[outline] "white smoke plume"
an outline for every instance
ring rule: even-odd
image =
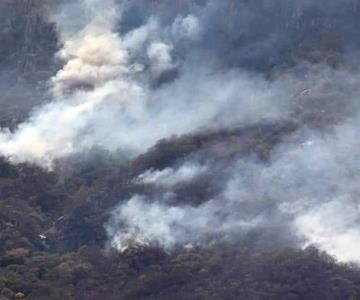
[[[292,36],[303,20],[305,8],[319,9],[332,18],[346,6],[334,1],[305,1],[302,5],[283,0],[272,4],[268,1],[231,1],[236,6],[229,6],[229,1],[191,1],[177,2],[148,16],[160,2],[148,1],[139,3],[139,23],[132,14],[126,15],[126,7],[137,1],[83,0],[66,4],[54,17],[58,25],[63,45],[57,56],[63,63],[63,67],[49,82],[54,101],[34,110],[29,118],[14,131],[3,128],[0,132],[0,153],[14,163],[29,162],[51,169],[56,160],[98,146],[112,151],[119,150],[131,157],[144,152],[160,140],[179,135],[285,119],[295,111],[298,97],[306,98],[309,93],[312,106],[317,107],[323,98],[334,100],[320,112],[326,115],[328,109],[350,111],[353,116],[358,110],[359,74],[322,66],[312,67],[317,70],[311,74],[304,63],[290,75],[270,76],[248,71],[247,67],[263,70],[277,63],[284,50],[303,43]],[[360,263],[360,257],[354,249],[359,245],[359,208],[357,200],[359,195],[358,121],[354,120],[332,132],[309,132],[304,129],[296,134],[308,138],[300,140],[289,140],[279,145],[267,163],[251,157],[233,159],[220,173],[210,165],[195,164],[192,160],[177,168],[171,167],[161,170],[150,169],[135,179],[138,183],[161,187],[156,195],[136,195],[124,201],[112,215],[107,227],[111,245],[122,251],[132,244],[157,244],[169,249],[181,245],[212,242],[214,236],[221,239],[242,239],[258,229],[274,231],[280,238],[268,243],[292,243],[302,247],[312,243],[343,260],[354,260]],[[181,205],[174,191],[177,185],[191,183],[204,174],[223,179],[226,183],[222,191],[212,199],[201,199],[203,203],[196,206]],[[321,23],[328,29],[327,17],[317,21]],[[341,32],[350,28],[346,19]],[[346,101],[342,98],[344,91],[348,91]],[[288,241],[282,241],[282,236],[291,237]],[[345,19],[340,15],[337,22]]]
[[[13,134],[7,133],[1,136],[0,151],[14,161],[32,161],[51,166],[52,160],[99,145],[111,150],[119,149],[136,154],[143,152],[162,138],[214,128],[228,127],[286,118],[293,108],[295,95],[311,93],[315,99],[324,92],[339,100],[338,91],[350,89],[350,109],[358,110],[357,100],[359,75],[320,66],[315,77],[301,80],[284,75],[271,81],[262,76],[239,69],[217,69],[209,55],[200,60],[198,52],[186,59],[181,52],[188,47],[200,47],[203,55],[213,46],[219,61],[242,61],[242,57],[257,61],[279,49],[287,37],[272,32],[268,37],[243,47],[227,58],[227,46],[210,44],[217,26],[226,31],[226,24],[219,25],[216,14],[229,13],[225,5],[210,0],[202,9],[198,7],[192,12],[180,14],[167,24],[154,17],[120,35],[116,27],[122,18],[121,7],[114,11],[115,3],[93,0],[82,3],[90,10],[88,22],[74,34],[63,34],[67,37],[58,56],[65,61],[65,65],[52,80],[55,102],[39,110]],[[122,251],[132,244],[157,244],[171,250],[174,246],[210,242],[215,237],[219,240],[245,238],[250,233],[259,229],[292,238],[276,238],[273,243],[290,243],[302,246],[313,244],[342,260],[360,261],[356,249],[359,244],[359,207],[357,202],[359,174],[358,145],[356,135],[358,124],[356,120],[337,129],[335,133],[302,132],[297,134],[307,138],[300,141],[289,141],[278,146],[269,162],[265,163],[252,158],[243,158],[226,167],[226,186],[217,196],[197,206],[183,205],[174,202],[172,192],[179,183],[188,183],[212,170],[212,165],[200,166],[189,161],[177,169],[150,170],[136,178],[140,183],[161,186],[165,191],[149,198],[144,195],[134,196],[114,211],[107,227],[112,246]],[[251,23],[258,18],[251,9],[267,9],[240,3],[242,7],[234,17],[240,30],[236,33],[228,32],[234,40],[251,35]],[[152,89],[152,80],[159,78],[170,71],[177,71],[179,76]],[[288,4],[287,9],[295,9],[294,21],[304,13],[302,8]],[[327,9],[336,11],[338,6],[330,5]],[[308,5],[313,6],[315,1],[308,1]]]
[[[278,147],[270,164],[261,162],[251,157],[241,159],[231,167],[224,190],[213,199],[209,199],[199,206],[188,206],[174,203],[168,196],[171,187],[155,199],[137,195],[117,208],[107,226],[108,233],[113,247],[123,251],[130,245],[160,245],[167,249],[188,244],[207,243],[214,238],[219,241],[226,239],[241,240],[250,232],[256,230],[273,230],[279,237],[272,242],[292,246],[305,247],[313,244],[342,261],[360,262],[360,258],[358,253],[360,224],[360,205],[358,201],[360,191],[358,186],[360,162],[357,152],[359,145],[356,126],[359,122],[355,120],[331,133],[304,132],[300,135],[308,139],[288,141]],[[161,175],[169,171],[146,172],[142,177],[153,179],[157,173],[161,183]],[[272,244],[267,234],[264,242]],[[281,234],[290,238],[282,240]],[[211,172],[211,166],[207,165],[207,170]]]
[[[215,235],[228,235],[234,232],[241,234],[262,223],[261,216],[253,218],[245,219],[237,218],[236,213],[232,214],[227,217],[223,216],[227,209],[231,209],[228,204],[224,208],[222,203],[210,201],[198,207],[186,206],[172,206],[162,202],[149,203],[142,197],[138,195],[132,198],[126,203],[113,212],[113,217],[107,227],[108,233],[111,238],[111,246],[121,251],[125,250],[130,246],[140,246],[155,245],[163,247],[167,250],[171,250],[174,246],[183,245],[190,246],[191,244],[195,245],[204,241],[207,237],[211,238]]]
[[[358,203],[352,199],[342,198],[338,198],[314,207],[305,213],[298,216],[294,221],[294,225],[299,234],[306,238],[305,246],[310,245],[315,245],[339,259],[343,261],[351,261],[360,262],[360,257],[358,249],[360,242],[360,208]]]
[[[149,82],[153,76],[149,75],[147,69],[157,77],[163,73],[178,67],[172,57],[173,45],[165,37],[174,34],[179,34],[181,38],[192,37],[199,33],[196,17],[189,16],[184,19],[177,18],[171,27],[161,30],[155,20],[149,20],[148,24],[133,30],[121,37],[115,29],[121,18],[121,6],[112,1],[79,1],[86,14],[84,25],[75,32],[64,26],[62,35],[64,39],[63,46],[58,55],[64,62],[64,66],[51,80],[52,92],[54,96],[53,102],[34,110],[30,118],[19,126],[15,132],[10,132],[4,129],[0,135],[0,153],[14,163],[31,162],[50,168],[56,160],[95,146],[100,146],[110,150],[121,150],[134,155],[140,153],[153,145],[159,140],[175,134],[185,134],[209,127],[224,126],[235,123],[252,123],[257,121],[284,117],[288,112],[287,107],[292,106],[287,100],[293,86],[288,87],[282,82],[269,82],[260,75],[253,75],[240,71],[217,72],[209,66],[193,68],[192,64],[184,64],[180,69],[180,78],[157,89],[151,89]],[[56,19],[66,22],[60,15]]]
[[[151,69],[157,76],[162,74],[163,72],[168,71],[175,67],[172,61],[172,57],[171,54],[172,48],[171,46],[161,42],[153,42],[149,47],[147,51],[148,59],[149,57],[150,65]]]
[[[112,30],[118,11],[114,9],[115,5],[112,1],[106,1],[101,4],[96,1],[84,1],[83,5],[91,10],[89,14],[90,20],[88,24],[78,32],[68,37],[58,55],[65,63],[64,67],[52,79],[54,102],[46,105],[36,110],[28,121],[19,125],[18,130],[13,133],[4,131],[0,137],[0,152],[15,162],[23,162],[28,161],[38,163],[50,168],[54,159],[62,157],[89,146],[87,138],[80,139],[81,135],[92,131],[92,120],[97,119],[96,115],[106,103],[116,101],[121,104],[141,97],[142,93],[141,88],[127,78],[131,72],[127,59],[127,51],[123,48],[121,38]],[[118,94],[115,101],[114,94]]]
[[[179,183],[184,183],[190,182],[197,177],[203,174],[207,171],[207,167],[188,163],[187,163],[176,169],[172,168],[167,168],[161,171],[157,170],[149,170],[142,174],[138,176],[136,181],[140,183],[147,184],[153,184],[151,185],[170,187],[175,185]]]

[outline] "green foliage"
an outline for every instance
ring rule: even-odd
[[[5,266],[12,265],[21,265],[25,264],[27,258],[29,254],[29,252],[27,249],[21,248],[16,248],[6,252],[5,255],[0,258],[0,266],[7,267]]]
[[[304,251],[291,249],[263,252],[238,245],[222,245],[221,249],[217,248],[196,248],[167,253],[160,249],[130,249],[124,254],[103,252],[103,212],[112,205],[110,194],[125,194],[138,187],[127,187],[128,175],[137,168],[146,168],[155,154],[161,160],[160,152],[154,147],[150,158],[143,156],[137,166],[129,165],[127,170],[123,165],[121,174],[110,169],[97,172],[91,169],[92,180],[83,180],[88,175],[84,168],[81,174],[75,173],[71,185],[59,181],[56,175],[28,166],[20,166],[17,171],[19,177],[11,179],[7,178],[0,179],[1,190],[0,205],[0,292],[11,295],[10,299],[20,292],[29,300],[72,300],[76,299],[97,300],[146,300],[182,300],[197,299],[201,300],[274,299],[335,299],[360,299],[360,270],[355,267],[337,263],[334,259],[312,247]],[[181,143],[187,144],[182,149],[189,152],[191,148],[201,147],[201,141],[194,142],[187,136]],[[172,147],[166,147],[170,154],[165,161],[174,159],[178,154]],[[47,208],[46,200],[56,205]],[[264,143],[266,149],[272,142]],[[277,139],[277,135],[272,135],[272,139]],[[97,202],[99,197],[105,202]]]

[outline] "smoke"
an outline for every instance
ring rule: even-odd
[[[179,246],[220,242],[229,240],[256,244],[260,247],[316,245],[342,260],[360,260],[354,248],[358,245],[358,194],[359,160],[357,152],[359,73],[349,60],[353,51],[358,49],[359,43],[354,37],[359,25],[359,10],[356,1],[287,1],[217,1],[213,0],[163,1],[148,1],[82,0],[59,5],[52,17],[58,24],[62,47],[56,56],[64,65],[48,83],[53,101],[34,109],[29,119],[12,131],[5,128],[0,131],[0,153],[14,163],[30,162],[51,169],[58,160],[98,146],[131,158],[143,153],[160,141],[172,137],[270,123],[280,123],[292,118],[300,130],[273,146],[266,160],[250,154],[238,155],[241,139],[231,152],[216,148],[218,152],[232,153],[219,163],[212,153],[197,153],[205,156],[201,161],[184,155],[182,165],[146,170],[131,181],[146,190],[122,201],[106,225],[111,245],[121,251],[132,245],[160,245],[169,250]],[[209,178],[208,186],[217,180],[225,184],[207,199],[194,199],[193,204],[184,204],[184,188],[200,178]],[[233,147],[230,142],[223,147]]]
[[[283,82],[269,82],[261,75],[253,74],[239,70],[225,70],[220,72],[209,64],[193,67],[192,62],[183,61],[181,65],[173,56],[174,47],[169,35],[179,34],[179,39],[194,38],[199,31],[196,17],[176,17],[171,25],[161,31],[159,22],[151,19],[145,24],[128,32],[122,37],[116,30],[117,25],[121,20],[123,4],[117,5],[112,1],[80,1],[79,4],[84,8],[86,24],[76,32],[71,32],[67,25],[63,29],[63,46],[57,55],[65,64],[51,80],[52,93],[55,97],[52,102],[34,110],[30,118],[19,126],[14,133],[4,129],[0,136],[0,153],[15,163],[24,162],[36,163],[48,168],[53,166],[54,161],[75,153],[79,153],[94,146],[100,146],[112,151],[118,149],[131,156],[141,153],[161,139],[172,136],[204,130],[209,127],[222,127],[237,123],[253,123],[263,120],[283,118],[289,113],[292,104],[288,97],[296,88]],[[157,88],[153,88],[153,81],[160,78],[164,84]],[[172,70],[178,70],[178,79],[168,74]],[[56,16],[61,30],[63,22],[60,14]]]
[[[198,2],[190,1],[174,5],[163,3],[146,4],[141,1],[109,1],[84,0],[64,4],[57,9],[53,17],[58,24],[63,45],[57,56],[63,63],[63,67],[51,80],[50,84],[53,101],[35,109],[27,121],[19,125],[15,133],[4,129],[0,135],[0,153],[15,163],[30,162],[51,168],[56,160],[99,145],[111,151],[120,150],[127,157],[133,157],[154,145],[157,141],[175,135],[181,135],[210,129],[251,124],[287,118],[294,111],[295,97],[302,89],[291,76],[283,76],[270,80],[263,75],[244,69],[253,55],[257,57],[252,69],[262,62],[264,56],[272,57],[275,50],[279,53],[283,43],[275,39],[273,44],[269,42],[283,26],[279,24],[270,28],[273,34],[265,38],[251,28],[251,24],[257,24],[261,29],[266,28],[268,23],[259,19],[269,10],[274,10],[279,5],[252,4],[210,1]],[[240,51],[233,42],[237,39],[248,41],[248,35],[260,40],[249,43],[243,42]],[[286,40],[297,26],[291,25],[283,35]],[[331,5],[324,15],[331,15],[336,12]],[[244,66],[242,69],[230,67],[226,62],[230,59],[233,66]],[[228,25],[223,23],[229,13],[231,18]],[[233,28],[240,28],[239,37],[233,32]],[[288,10],[300,10],[294,5],[289,5]],[[280,10],[282,19],[289,15]],[[263,53],[270,46],[273,53]],[[225,40],[218,31],[224,30]],[[69,14],[74,16],[74,20],[67,19]],[[231,52],[225,47],[235,47]],[[297,21],[301,14],[294,17]],[[236,51],[238,57],[232,57]],[[307,5],[313,5],[311,0]]]
[[[359,204],[355,202],[351,199],[342,198],[336,199],[313,208],[306,213],[297,217],[294,223],[300,235],[306,236],[306,244],[314,244],[343,261],[351,261],[360,262],[360,257],[357,250],[360,242],[359,237],[360,230],[359,225]]]
[[[178,170],[186,169],[201,170],[216,181],[224,177],[225,184],[222,190],[212,198],[206,199],[201,205],[184,205],[180,195],[176,190],[176,185],[188,180],[188,176],[177,176],[176,184],[164,184],[163,180],[172,181],[175,172],[168,169],[160,171],[148,171],[141,175],[142,183],[162,185],[165,190],[148,195],[138,195],[123,203],[113,212],[107,227],[112,246],[120,250],[124,250],[131,245],[160,245],[169,250],[179,246],[205,244],[230,240],[249,244],[254,243],[263,247],[295,246],[300,247],[314,245],[343,261],[360,261],[357,251],[360,215],[358,199],[360,191],[358,187],[360,163],[357,151],[359,143],[356,138],[359,121],[355,119],[329,132],[303,131],[296,136],[287,139],[277,146],[269,162],[262,161],[252,156],[241,158],[226,164],[221,168],[206,164],[200,168],[196,162],[187,161]],[[192,172],[192,181],[205,174],[200,172]]]
[[[150,65],[151,70],[158,76],[167,71],[175,67],[173,64],[171,55],[172,47],[164,43],[158,42],[153,42],[149,47],[147,51],[147,55],[149,59]]]
[[[155,245],[163,247],[168,250],[177,245],[186,245],[190,246],[193,243],[197,244],[205,240],[207,236],[212,237],[217,234],[228,234],[235,231],[240,233],[255,227],[262,222],[260,217],[248,219],[248,220],[237,219],[235,215],[231,215],[223,218],[221,215],[226,212],[221,203],[207,202],[199,207],[183,206],[172,206],[162,202],[148,203],[140,196],[135,196],[113,213],[116,217],[112,221],[111,226],[108,226],[108,233],[112,238],[111,242],[112,246],[121,251],[125,250],[130,246],[143,245]]]
[[[145,184],[150,184],[167,187],[176,185],[176,184],[184,182],[190,182],[197,177],[206,172],[207,168],[204,166],[196,165],[191,163],[182,165],[179,169],[167,168],[161,171],[157,170],[149,170],[142,174],[137,177],[137,182]]]

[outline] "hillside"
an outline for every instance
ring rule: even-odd
[[[360,28],[360,5],[358,0],[347,0],[341,5],[334,1],[280,2],[273,4],[264,0],[219,2],[211,0],[165,1],[79,1],[3,0],[0,6],[0,300],[24,299],[31,300],[177,300],[294,299],[319,300],[360,300],[360,258],[357,251],[359,227],[358,196],[359,165],[358,152],[359,40],[355,34]]]
[[[16,1],[1,1],[0,6],[0,89],[1,96],[0,103],[2,107],[1,114],[1,124],[15,122],[25,116],[34,105],[41,103],[44,99],[44,80],[46,80],[55,72],[55,62],[54,55],[58,47],[57,36],[55,26],[56,25],[46,20],[46,1],[28,0],[30,1],[14,0]]]

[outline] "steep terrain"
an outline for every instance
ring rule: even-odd
[[[55,67],[55,62],[54,55],[58,46],[55,24],[46,20],[46,13],[47,1],[29,0],[24,0],[4,1],[0,2],[0,87],[1,123],[5,126],[4,122],[12,123],[24,118],[33,106],[40,103],[44,100],[44,80],[46,80],[54,73]]]
[[[247,124],[217,127],[217,119],[207,128],[163,138],[139,154],[126,156],[122,151],[110,151],[103,147],[94,147],[55,159],[50,169],[33,163],[14,162],[10,157],[0,157],[0,300],[24,299],[31,300],[127,300],[157,299],[170,300],[300,299],[351,300],[360,299],[360,270],[357,264],[342,261],[310,244],[299,248],[301,239],[290,234],[289,215],[283,216],[278,212],[291,202],[284,201],[282,206],[272,197],[291,198],[293,191],[300,193],[304,201],[313,196],[328,197],[328,193],[320,194],[325,185],[335,194],[343,190],[342,175],[348,182],[351,195],[358,196],[356,164],[346,152],[332,170],[331,151],[324,151],[324,161],[306,148],[318,143],[340,144],[339,148],[352,149],[353,135],[341,127],[351,121],[358,107],[357,58],[352,50],[360,46],[352,36],[359,26],[359,2],[354,0],[342,10],[331,11],[331,16],[298,10],[289,17],[286,4],[278,14],[279,24],[271,25],[272,17],[266,14],[273,9],[266,1],[257,0],[249,4],[249,11],[260,11],[259,16],[254,14],[255,34],[241,34],[240,1],[227,1],[226,14],[211,20],[212,27],[197,45],[178,40],[173,50],[181,62],[183,48],[195,47],[194,58],[200,53],[207,59],[219,58],[219,68],[242,68],[261,73],[264,78],[294,84],[297,93],[288,98],[295,105],[284,117]],[[32,107],[48,99],[47,81],[60,67],[54,59],[59,46],[57,28],[47,17],[50,1],[30,0],[0,1],[0,127],[15,131]],[[125,34],[143,23],[145,16],[158,13],[164,28],[178,11],[184,12],[207,1],[136,1],[118,25]],[[170,85],[181,73],[174,65],[161,75],[152,75],[149,86],[156,91],[160,87]],[[254,220],[264,218],[264,223],[238,232],[221,228],[234,226],[241,218]],[[236,203],[227,200],[224,188],[234,182],[246,192],[230,191],[243,201]],[[264,27],[277,33],[270,47],[259,47]],[[66,92],[79,89],[81,94],[96,88],[96,84],[75,82]],[[286,193],[273,191],[272,186],[284,181]],[[234,169],[249,176],[243,182],[237,178]],[[315,172],[301,173],[309,161]],[[253,192],[253,180],[260,182],[258,191]],[[134,216],[132,204],[139,208],[140,216]],[[314,181],[323,175],[325,169],[328,173],[320,183]],[[293,180],[292,174],[298,172],[301,182]],[[152,232],[153,222],[160,233]],[[285,163],[280,158],[290,152]],[[316,167],[319,159],[321,167],[318,175]],[[231,110],[225,110],[225,116],[230,118]],[[350,172],[341,173],[339,165]],[[338,137],[344,132],[345,142]],[[292,37],[281,43],[285,35]]]

